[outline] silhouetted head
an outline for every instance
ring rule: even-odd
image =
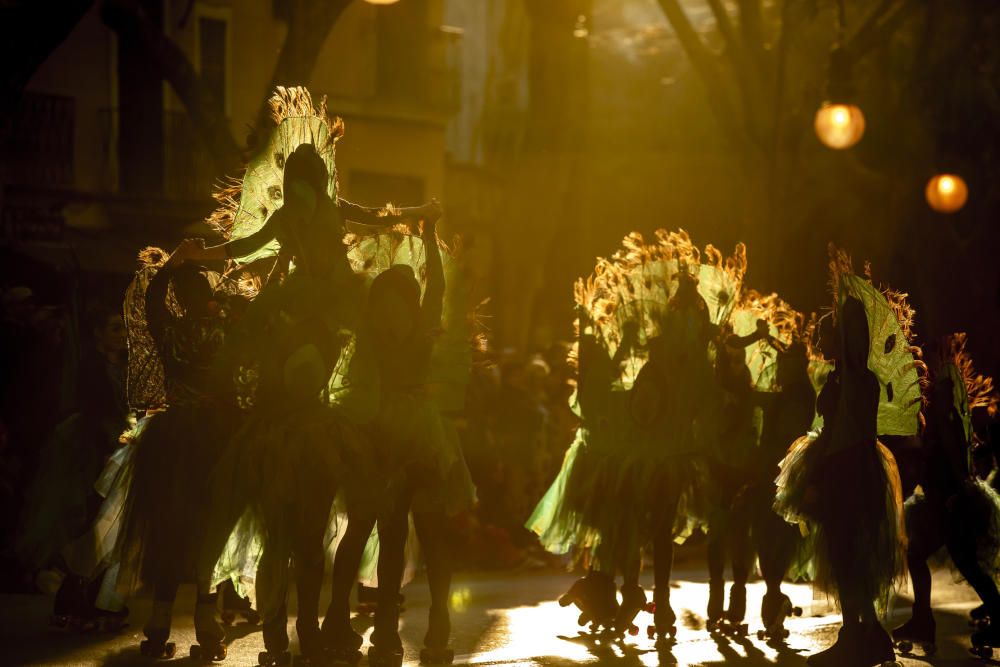
[[[286,158],[283,176],[283,190],[285,203],[303,197],[311,196],[315,199],[325,194],[327,190],[329,179],[329,174],[326,164],[313,145],[309,144],[301,144]]]
[[[407,265],[394,265],[375,277],[369,291],[369,307],[372,318],[372,326],[381,334],[397,340],[404,340],[411,334],[418,324],[420,312],[420,287],[411,267]]]
[[[704,301],[697,289],[698,281],[697,279],[689,275],[686,271],[682,271],[678,277],[679,282],[677,291],[672,300],[672,306],[678,309],[689,308],[702,308],[705,306]]]
[[[113,308],[103,302],[92,306],[87,313],[86,319],[97,349],[109,357],[124,353],[126,349],[126,330],[120,308]]]
[[[870,349],[870,338],[867,317],[862,303],[855,298],[848,296],[841,310],[841,353],[843,362],[848,368],[859,369],[866,368]]]
[[[187,263],[178,268],[172,280],[172,284],[174,296],[186,315],[202,316],[208,312],[209,304],[214,298],[213,288],[204,268],[195,264]]]
[[[778,356],[777,375],[778,384],[782,387],[799,385],[809,382],[808,369],[809,362],[806,347],[802,342],[796,342],[789,346],[784,352],[780,352]]]

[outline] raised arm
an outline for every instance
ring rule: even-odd
[[[406,221],[417,221],[431,216],[435,210],[440,216],[440,207],[435,201],[423,206],[402,208],[392,207],[367,207],[359,205],[338,197],[337,206],[344,220],[359,224],[375,227],[383,227]]]
[[[422,237],[425,253],[426,287],[421,306],[422,317],[428,329],[435,329],[441,326],[445,288],[445,280],[441,255],[436,232],[436,223],[440,213],[440,207],[435,203],[434,209],[430,210],[424,222]]]
[[[236,239],[214,246],[205,246],[204,240],[199,238],[184,239],[172,257],[177,257],[178,261],[206,261],[223,260],[250,255],[259,250],[275,239],[277,235],[277,229],[283,215],[278,208],[258,231],[244,238]]]
[[[752,333],[743,336],[739,336],[732,334],[726,337],[725,342],[728,347],[739,349],[746,347],[761,340],[770,339],[769,328],[766,321],[758,319],[756,323],[756,330]]]

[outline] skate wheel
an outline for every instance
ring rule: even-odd
[[[229,611],[223,611],[220,616],[223,623],[228,626],[232,625],[235,620],[236,616],[235,612]]]
[[[633,637],[638,635],[639,631],[638,627],[635,625],[631,625],[628,629],[628,634]]]
[[[647,638],[651,639],[655,638],[656,634],[656,631],[654,626],[647,626]]]
[[[758,630],[756,634],[757,638],[757,639],[762,641],[765,640],[766,636],[767,636],[765,631],[763,630]]]
[[[803,609],[800,607],[793,607],[790,614],[796,617],[801,617],[803,614]]]
[[[973,646],[970,650],[971,653],[984,660],[992,658],[993,652],[992,648],[987,646]]]
[[[251,625],[259,625],[261,621],[261,618],[258,612],[252,609],[251,609],[243,613],[244,620]]]
[[[907,655],[911,653],[913,649],[913,645],[911,641],[907,640],[902,640],[897,643],[896,647],[903,655]]]
[[[780,637],[783,639],[787,639],[790,635],[790,631],[787,629],[783,628],[780,633]]]

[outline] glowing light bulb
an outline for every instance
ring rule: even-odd
[[[865,126],[865,117],[858,106],[851,104],[836,104],[826,103],[817,111],[814,122],[814,129],[821,142],[830,148],[840,150],[849,148],[858,143],[864,134]]]
[[[932,209],[940,213],[953,213],[962,209],[967,201],[968,197],[968,186],[961,176],[951,173],[936,174],[928,181],[925,191],[925,198]]]
[[[589,31],[587,28],[585,15],[578,15],[573,32],[573,37],[580,39],[588,37]]]
[[[365,0],[368,4],[377,5],[388,5],[395,4],[399,0]]]

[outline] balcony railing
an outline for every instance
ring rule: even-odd
[[[50,187],[66,187],[74,184],[74,139],[75,107],[73,98],[35,93],[25,93],[20,100],[15,114],[3,133],[3,145],[7,167],[7,177],[11,183]]]

